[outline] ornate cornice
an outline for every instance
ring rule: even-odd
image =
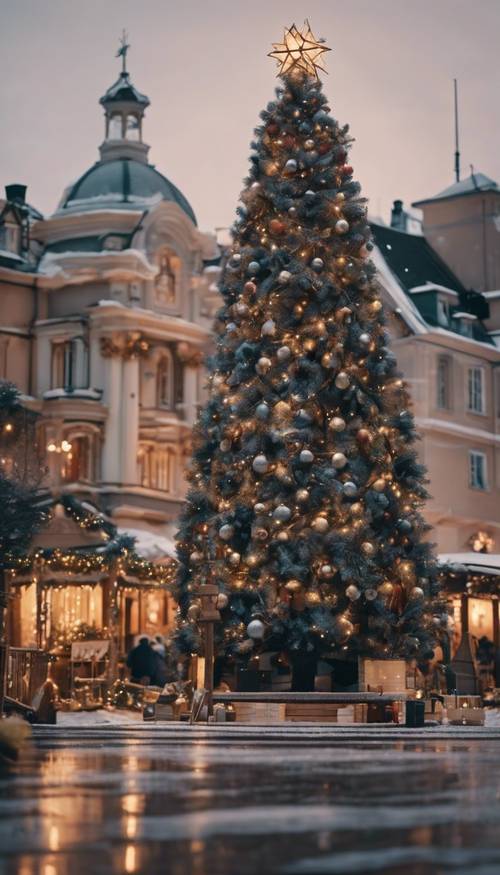
[[[101,336],[100,341],[101,354],[104,358],[119,357],[125,360],[133,358],[144,358],[148,356],[151,345],[149,341],[139,332],[126,332],[128,333],[115,334],[108,336]]]

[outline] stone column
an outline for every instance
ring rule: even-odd
[[[106,358],[105,367],[105,385],[103,400],[108,408],[108,413],[103,444],[102,465],[102,478],[104,482],[117,483],[121,480],[120,472],[121,452],[121,430],[122,426],[121,417],[122,389],[122,360],[117,354]]]
[[[182,408],[184,412],[184,419],[190,425],[194,425],[197,417],[198,393],[198,375],[199,369],[202,359],[202,352],[198,348],[182,341],[177,344],[177,357],[183,365],[183,397]]]
[[[121,404],[121,481],[126,484],[137,484],[137,459],[139,428],[139,359],[134,356],[123,361],[123,372]]]

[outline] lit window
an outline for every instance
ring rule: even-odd
[[[475,413],[485,413],[485,402],[484,379],[484,369],[480,367],[471,367],[468,371],[468,410]]]
[[[487,490],[487,469],[486,465],[487,461],[484,453],[476,451],[469,451],[469,484],[471,488],[482,490]]]
[[[69,451],[63,453],[62,477],[63,481],[73,483],[85,481],[92,481],[94,478],[94,463],[93,444],[92,435],[72,435],[68,437],[67,443],[70,448]]]

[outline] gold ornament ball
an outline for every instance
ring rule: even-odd
[[[371,302],[370,307],[371,311],[374,313],[379,313],[382,308],[382,303],[379,299],[375,299],[375,300]]]
[[[322,516],[318,516],[313,520],[311,525],[314,530],[319,533],[326,533],[329,528],[329,523],[326,517]]]
[[[316,590],[310,590],[306,592],[304,597],[306,605],[309,607],[313,607],[321,603],[321,596]]]
[[[334,569],[332,565],[328,564],[325,564],[320,567],[320,573],[322,577],[327,578],[331,577],[334,573]]]
[[[355,516],[357,516],[362,515],[364,511],[364,507],[362,503],[358,501],[358,502],[353,503],[350,508],[351,514]]]
[[[346,426],[345,420],[341,417],[334,417],[330,420],[329,427],[336,432],[340,432],[344,430]]]
[[[255,366],[255,371],[260,375],[265,375],[270,369],[272,365],[271,360],[267,357],[260,357]]]
[[[321,363],[324,368],[331,369],[335,364],[335,360],[334,356],[330,353],[324,353],[321,359]]]
[[[303,315],[304,310],[302,306],[298,304],[293,307],[293,312],[296,317],[299,317]]]
[[[350,379],[348,374],[344,371],[340,371],[335,379],[335,386],[340,389],[344,390],[348,388],[350,384]]]
[[[229,556],[229,562],[231,566],[236,567],[239,565],[241,557],[239,552],[234,551],[236,552],[232,552]]]
[[[375,545],[372,542],[366,541],[361,544],[361,549],[365,556],[370,557],[374,555],[376,551]]]
[[[352,634],[354,630],[353,624],[345,617],[341,615],[333,619],[332,628],[333,634],[336,640],[340,644],[344,644]]]
[[[384,581],[378,588],[378,592],[383,596],[387,598],[393,595],[394,588],[393,584],[389,581]]]
[[[287,532],[286,531],[282,531],[277,534],[276,539],[281,542],[285,542],[289,540],[289,536]]]
[[[285,585],[285,589],[290,593],[294,594],[300,592],[302,589],[302,583],[295,579],[290,579]]]
[[[296,491],[296,500],[301,503],[306,502],[309,498],[309,492],[307,489],[303,488]]]
[[[312,338],[308,338],[304,340],[303,344],[303,348],[304,350],[309,352],[313,351],[316,347],[316,341]]]
[[[343,468],[347,463],[347,458],[344,453],[338,452],[332,455],[332,463],[334,467],[339,470]]]
[[[377,492],[383,492],[385,489],[387,484],[385,480],[382,478],[377,478],[372,485],[372,488]]]

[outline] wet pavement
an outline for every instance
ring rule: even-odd
[[[181,875],[242,875],[276,873],[287,875],[382,873],[386,875],[499,875],[500,863],[500,734],[458,731],[448,738],[428,733],[337,731],[296,727],[290,735],[269,726],[258,731],[238,726],[231,731],[219,729],[137,727],[102,727],[95,729],[38,729],[32,749],[12,772],[0,774],[0,874],[7,875],[110,875],[129,873]]]

